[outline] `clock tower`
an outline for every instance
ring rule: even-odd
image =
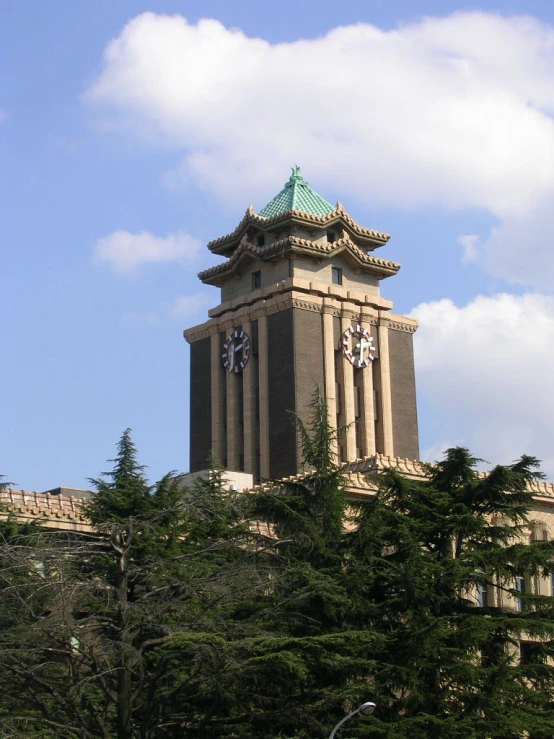
[[[341,460],[350,462],[378,454],[418,460],[418,435],[412,339],[417,326],[416,320],[391,313],[392,302],[380,296],[380,281],[396,274],[401,265],[374,254],[389,241],[389,235],[358,225],[338,202],[335,207],[311,189],[296,166],[286,185],[258,214],[250,207],[234,231],[207,244],[209,249],[226,260],[198,275],[202,282],[220,288],[220,303],[209,311],[209,321],[183,332],[190,345],[190,472],[205,469],[211,452],[227,469],[251,473],[255,481],[292,475],[301,470],[301,452],[291,411],[309,421],[311,401],[317,386],[326,396],[331,424],[346,427],[337,450]]]

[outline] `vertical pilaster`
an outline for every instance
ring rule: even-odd
[[[337,410],[336,388],[335,365],[335,353],[336,349],[334,340],[333,323],[333,316],[331,307],[325,307],[325,298],[324,300],[323,325],[323,335],[324,347],[323,351],[324,359],[325,394],[328,410],[328,418],[330,426],[336,430]],[[333,452],[338,456],[338,446],[336,439],[333,444]]]
[[[362,454],[365,456],[373,456],[376,452],[375,425],[374,390],[373,375],[373,367],[371,363],[369,367],[362,369],[362,403],[363,405],[361,414],[362,420],[361,438],[362,444]],[[370,323],[368,314],[362,313],[361,320],[364,327],[369,329]]]
[[[373,369],[371,365],[362,370],[362,400],[363,404],[362,415],[362,452],[364,456],[373,456],[376,452],[375,425],[374,391],[373,382]]]
[[[356,430],[355,425],[354,370],[353,366],[344,355],[343,358],[343,389],[344,411],[344,420],[346,427],[346,461],[352,461],[356,459]],[[342,331],[347,330],[352,323],[352,318],[348,315],[343,315],[341,323]]]
[[[381,414],[383,433],[383,451],[385,455],[394,456],[393,443],[392,416],[391,382],[390,375],[389,332],[388,326],[379,323],[378,329],[379,345],[379,364],[381,391]]]
[[[225,436],[223,427],[224,417],[224,413],[222,391],[222,375],[221,356],[220,337],[216,326],[214,324],[210,339],[211,387],[211,445],[212,453],[217,461],[222,462],[224,458],[224,448]]]
[[[239,388],[238,384],[241,379],[233,372],[226,372],[227,392],[227,468],[230,470],[239,470],[240,440],[240,421],[239,398]]]
[[[257,380],[255,371],[256,367],[254,357],[251,355],[243,370],[243,415],[244,437],[244,471],[255,475],[257,470],[256,468],[257,430],[256,407],[256,384]],[[243,323],[242,328],[245,333],[249,336],[252,344],[252,323],[249,321]]]
[[[260,477],[263,479],[268,479],[270,475],[269,442],[269,408],[268,385],[268,324],[266,315],[261,315],[258,320],[258,367],[259,399],[259,418],[260,438],[259,442],[260,454]]]

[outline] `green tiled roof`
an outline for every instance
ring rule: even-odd
[[[308,184],[301,175],[299,166],[295,165],[292,169],[292,174],[282,190],[262,209],[258,215],[265,218],[270,218],[282,213],[292,210],[296,210],[316,215],[325,215],[335,210],[334,206],[310,188]]]

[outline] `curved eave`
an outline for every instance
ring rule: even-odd
[[[229,234],[208,242],[207,246],[212,253],[224,256],[230,256],[233,252],[246,232],[248,227],[252,225],[265,230],[269,228],[277,228],[293,223],[306,226],[323,228],[339,222],[343,225],[358,239],[367,243],[370,249],[378,248],[386,244],[390,238],[389,234],[361,227],[347,214],[342,205],[338,203],[335,210],[323,216],[308,213],[296,210],[291,210],[276,215],[270,218],[265,218],[254,213],[252,206],[247,210],[243,218],[234,231]]]
[[[331,244],[319,243],[293,236],[289,236],[262,247],[257,247],[251,244],[240,244],[235,251],[229,261],[200,272],[198,276],[203,283],[215,285],[219,284],[222,278],[233,273],[243,259],[247,257],[267,261],[288,253],[298,253],[316,259],[327,259],[342,253],[362,271],[377,275],[382,279],[395,275],[400,270],[400,264],[365,253],[348,238],[340,239]]]

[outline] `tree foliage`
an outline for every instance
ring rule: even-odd
[[[554,623],[553,598],[516,589],[516,577],[531,584],[551,574],[553,545],[550,541],[530,541],[529,511],[534,502],[526,484],[539,476],[536,459],[525,456],[511,466],[498,466],[484,476],[476,472],[477,461],[463,448],[448,449],[445,460],[427,468],[426,480],[410,480],[393,471],[385,474],[375,500],[357,506],[356,526],[348,535],[349,562],[346,575],[358,587],[357,616],[386,637],[386,646],[375,674],[373,698],[379,707],[368,736],[439,738],[497,737],[504,739],[528,736],[544,739],[554,735],[553,689]],[[483,595],[478,607],[477,592]],[[520,657],[520,640],[524,641]]]
[[[525,456],[512,465],[496,467],[486,474],[477,472],[478,461],[464,448],[449,449],[443,461],[425,467],[425,477],[410,478],[389,470],[379,478],[373,498],[346,500],[346,471],[334,456],[335,438],[324,399],[317,394],[310,424],[297,419],[307,472],[293,479],[264,484],[255,495],[226,491],[222,471],[214,464],[210,475],[187,488],[173,472],[150,487],[127,430],[121,438],[112,470],[92,482],[96,491],[87,507],[93,531],[53,533],[4,521],[0,551],[0,723],[6,736],[139,739],[166,737],[265,739],[325,737],[344,714],[369,699],[378,704],[375,714],[346,723],[340,736],[392,739],[545,739],[554,736],[554,601],[545,585],[553,570],[553,542],[533,534],[531,482],[539,477],[536,459]]]
[[[267,570],[245,516],[245,498],[225,490],[221,472],[215,469],[208,479],[196,480],[193,486],[185,489],[179,476],[170,474],[149,488],[128,430],[122,436],[112,472],[93,482],[97,491],[88,506],[88,514],[95,527],[91,532],[16,533],[2,549],[2,587],[0,591],[0,612],[8,614],[0,644],[0,719],[8,736],[43,737],[152,737],[211,736],[203,730],[212,720],[224,718],[234,704],[234,682],[240,679],[241,666],[237,650],[228,646],[243,633],[235,623],[234,611],[239,603],[267,587]]]

